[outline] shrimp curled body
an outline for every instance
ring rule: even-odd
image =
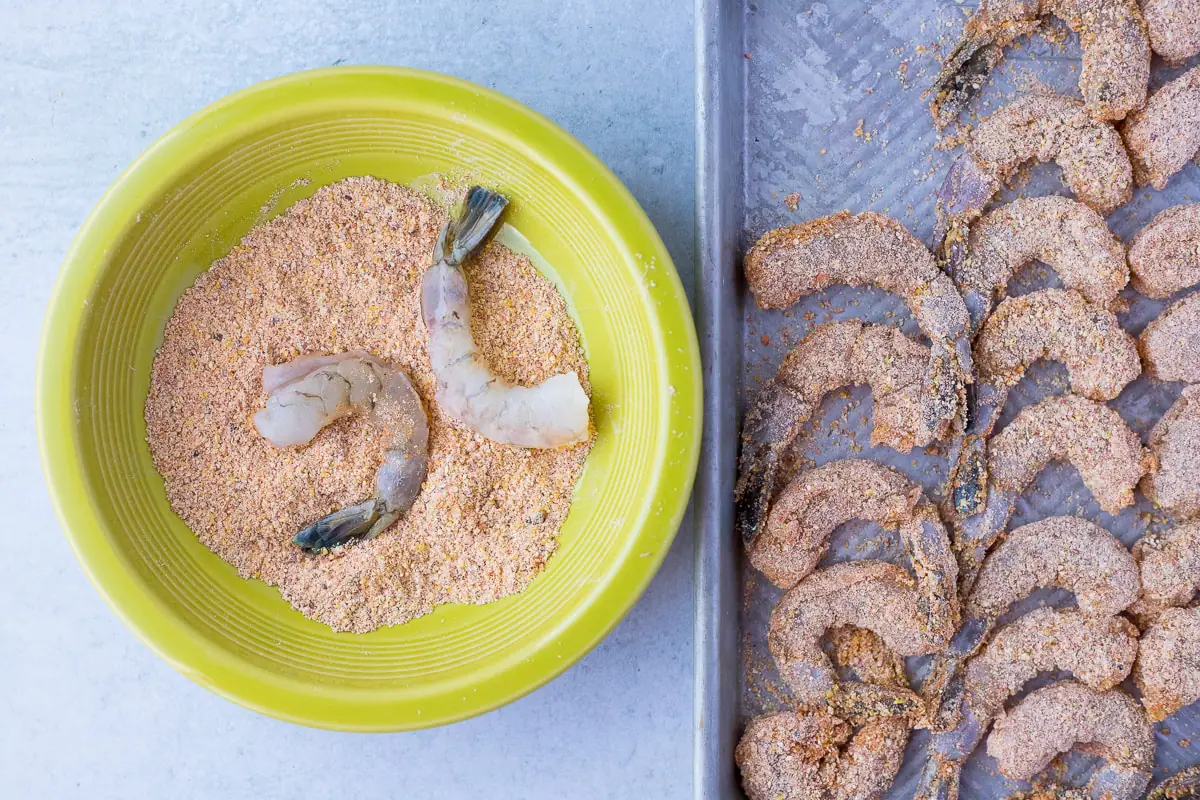
[[[588,398],[575,372],[555,375],[534,387],[517,386],[493,374],[476,347],[471,329],[468,290],[461,264],[488,234],[508,201],[503,196],[475,186],[469,191],[464,214],[447,222],[434,250],[434,265],[426,271],[421,284],[421,314],[429,334],[428,349],[431,366],[437,381],[437,401],[448,414],[493,441],[530,448],[552,448],[586,441],[589,434]]]

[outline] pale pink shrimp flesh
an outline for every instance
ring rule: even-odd
[[[1012,710],[998,719],[988,740],[987,751],[997,760],[1000,773],[1015,780],[1030,780],[1048,766],[1054,757],[1071,749],[1077,744],[1087,744],[1090,752],[1097,753],[1104,761],[1093,773],[1087,788],[1093,798],[1107,797],[1111,800],[1135,800],[1142,797],[1150,780],[1155,750],[1154,733],[1149,720],[1139,704],[1120,690],[1096,691],[1074,681],[1062,681],[1032,692]]]
[[[815,412],[825,394],[846,385],[866,384],[871,386],[874,410],[871,443],[887,445],[901,452],[925,446],[944,435],[950,420],[942,420],[932,429],[925,425],[921,407],[931,349],[909,339],[894,328],[848,320],[818,326],[788,353],[775,376],[761,388],[744,420],[735,501],[735,522],[744,541],[752,541],[766,521],[769,504],[776,491],[775,481],[780,458]]]
[[[1082,64],[1079,86],[1090,112],[1098,119],[1118,120],[1144,104],[1150,69],[1150,41],[1142,15],[1134,0],[981,0],[979,11],[967,24],[962,38],[945,61],[932,89],[936,93],[930,107],[937,127],[944,127],[953,121],[982,87],[989,73],[1003,58],[1003,49],[1020,36],[1037,30],[1042,15],[1052,15],[1062,20],[1079,35],[1082,43]]]
[[[915,572],[920,589],[918,609],[924,626],[930,633],[947,639],[958,625],[957,566],[949,538],[934,505],[905,476],[879,463],[858,459],[837,460],[795,476],[772,507],[765,529],[748,544],[749,561],[775,584],[789,589],[812,572],[827,551],[829,538],[836,528],[853,519],[872,521],[888,529],[898,530]]]
[[[575,372],[555,375],[533,387],[517,386],[493,374],[476,347],[472,333],[468,289],[462,265],[487,236],[508,203],[503,195],[475,186],[468,193],[463,210],[446,223],[435,247],[432,266],[426,271],[421,284],[421,313],[427,329],[430,364],[437,381],[437,401],[450,416],[493,441],[530,448],[552,448],[584,442],[589,437],[589,400]]]
[[[376,491],[373,498],[334,512],[296,534],[295,543],[306,550],[323,551],[342,545],[354,537],[374,538],[408,510],[419,494],[427,472],[429,427],[422,402],[405,373],[361,351],[328,356],[306,355],[286,364],[266,366],[262,383],[269,396],[265,408],[254,415],[254,422],[261,435],[277,447],[305,445],[325,426],[356,411],[367,411],[373,424],[393,433],[376,476]]]

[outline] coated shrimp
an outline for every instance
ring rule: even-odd
[[[1161,381],[1182,381],[1188,383],[1200,383],[1200,293],[1193,293],[1172,304],[1147,326],[1139,338],[1139,348],[1147,375]]]
[[[1139,563],[1143,597],[1136,608],[1139,619],[1151,620],[1164,608],[1188,604],[1200,587],[1200,521],[1180,525],[1162,534],[1146,535],[1134,545],[1133,552]]]
[[[1155,623],[1143,633],[1134,676],[1142,695],[1142,701],[1152,721],[1160,721],[1182,708],[1200,700],[1200,608],[1170,608],[1161,613]]]
[[[369,411],[371,422],[392,432],[393,436],[385,452],[383,463],[376,475],[376,493],[371,499],[334,512],[296,534],[295,543],[306,550],[323,551],[343,544],[353,537],[374,538],[408,510],[419,494],[426,475],[429,433],[426,413],[419,397],[405,373],[361,351],[328,356],[306,355],[284,364],[265,367],[262,386],[269,396],[265,408],[254,415],[254,422],[260,434],[278,448],[307,445],[324,426],[357,411]]]
[[[493,441],[530,448],[552,448],[585,442],[589,435],[589,400],[575,372],[555,375],[533,387],[517,386],[493,374],[476,348],[471,329],[468,289],[462,265],[487,236],[508,203],[503,195],[475,186],[468,193],[463,210],[447,222],[434,248],[433,263],[421,280],[421,313],[428,332],[428,349],[431,366],[437,381],[437,401],[449,415]]]
[[[1147,297],[1163,300],[1174,293],[1200,283],[1200,204],[1185,204],[1169,208],[1159,213],[1133,237],[1129,247],[1128,258],[1134,288]]]
[[[1195,67],[1153,92],[1141,111],[1133,113],[1122,123],[1121,133],[1130,156],[1135,177],[1139,185],[1151,185],[1157,189],[1164,189],[1170,177],[1181,170],[1196,157],[1200,146],[1200,92],[1200,67]]]
[[[1146,497],[1179,520],[1200,517],[1200,385],[1185,387],[1177,400],[1150,432],[1149,448],[1155,456],[1155,468],[1142,480],[1141,489]]]

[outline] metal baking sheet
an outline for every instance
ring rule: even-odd
[[[787,312],[762,312],[749,300],[741,274],[741,255],[764,231],[843,210],[884,212],[902,221],[916,236],[932,246],[934,192],[959,149],[942,149],[922,95],[938,71],[938,56],[953,45],[973,4],[931,0],[879,3],[789,3],[766,0],[697,0],[698,271],[697,314],[705,363],[706,413],[705,440],[696,498],[698,517],[696,632],[695,797],[707,799],[742,797],[732,753],[746,719],[789,703],[765,647],[766,620],[781,593],[744,565],[732,528],[732,496],[741,410],[791,347],[815,325],[845,317],[898,326],[915,338],[919,333],[903,301],[879,291],[838,288],[809,297]],[[793,452],[797,467],[849,456],[871,458],[896,467],[936,497],[945,476],[945,459],[937,453],[905,455],[869,446],[871,395],[864,387],[830,395]],[[1064,27],[1053,25],[1049,35],[1021,39],[971,108],[982,116],[1039,84],[1078,97],[1079,42]],[[1019,502],[1010,527],[1064,513],[1090,518],[1130,544],[1164,523],[1144,500],[1116,517],[1101,513],[1072,466],[1053,464]],[[1200,197],[1200,170],[1192,165],[1160,192],[1143,190],[1108,220],[1113,232],[1126,241],[1160,209]],[[1200,711],[1192,706],[1158,725],[1157,779],[1200,758]],[[1178,396],[1180,386],[1140,379],[1111,404],[1145,440],[1150,427]],[[1069,388],[1060,364],[1040,363],[1013,389],[1000,426],[1031,402]],[[964,798],[1003,798],[1025,786],[1002,778],[981,745],[964,773]],[[862,541],[878,541],[877,554],[891,558],[898,548],[870,525],[850,525],[836,535],[830,560],[864,556]],[[1026,170],[1002,198],[1068,193],[1052,164]],[[911,798],[928,735],[918,732],[911,739],[905,765],[889,797]],[[1165,307],[1125,290],[1131,307],[1119,319],[1135,335]],[[1035,266],[1013,280],[1012,295],[1059,284],[1052,272]],[[1069,780],[1085,777],[1093,762],[1072,755],[1057,774]],[[1152,87],[1179,74],[1155,59]],[[1043,593],[1025,604],[1063,604],[1064,593]],[[925,664],[911,659],[910,672],[919,679]]]

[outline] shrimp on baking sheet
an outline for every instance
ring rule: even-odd
[[[1161,381],[1182,381],[1188,383],[1200,383],[1200,293],[1193,293],[1174,303],[1148,324],[1139,338],[1139,348],[1147,375]]]
[[[1150,431],[1149,448],[1155,456],[1155,463],[1150,473],[1142,479],[1141,487],[1143,494],[1158,506],[1180,520],[1200,517],[1200,385],[1185,387],[1176,401]]]
[[[750,800],[775,800],[781,796],[792,798],[877,798],[891,786],[900,768],[911,725],[904,718],[884,717],[851,723],[825,710],[801,710],[761,716],[750,721],[734,755],[743,777],[743,787]],[[830,631],[828,636],[835,663],[865,683],[902,688],[907,686],[903,663],[872,631],[843,625]]]
[[[1030,693],[1013,709],[998,719],[988,740],[987,752],[996,759],[1001,774],[1016,780],[1030,780],[1048,766],[1054,757],[1080,744],[1104,760],[1094,771],[1085,791],[1092,800],[1136,800],[1143,796],[1151,777],[1155,751],[1154,731],[1148,718],[1138,703],[1119,689],[1098,692],[1074,680],[1055,683]]]
[[[1147,795],[1147,800],[1200,800],[1200,765],[1183,769],[1167,778]]]
[[[1200,53],[1200,0],[1140,0],[1141,10],[1146,22],[1152,50],[1169,63],[1177,65]]]
[[[507,205],[506,197],[478,186],[470,189],[463,208],[446,223],[435,246],[432,265],[424,274],[421,285],[421,313],[428,332],[428,353],[437,384],[437,402],[452,417],[493,441],[530,448],[552,448],[585,442],[589,435],[589,399],[575,372],[554,375],[535,387],[517,386],[493,374],[476,348],[471,328],[468,286],[461,266],[486,237]]]
[[[969,397],[970,411],[966,436],[954,441],[950,456],[954,509],[964,517],[978,512],[986,502],[986,441],[1003,411],[1010,389],[1018,383],[1028,367],[1044,357],[1066,364],[1073,393],[1097,401],[1112,400],[1141,373],[1142,366],[1135,340],[1122,329],[1114,313],[1088,302],[1074,290],[1047,289],[1004,300],[986,320],[975,344],[977,380]]]
[[[1050,518],[1015,528],[986,558],[963,608],[964,622],[946,648],[934,655],[921,692],[930,708],[932,729],[940,732],[955,727],[962,703],[963,685],[962,663],[977,651],[1010,606],[1038,589],[1053,587],[1073,592],[1080,611],[1089,617],[1102,618],[1117,615],[1139,600],[1139,570],[1133,554],[1110,532],[1086,520],[1067,516]]]
[[[411,507],[423,485],[427,469],[429,431],[426,413],[419,397],[405,373],[361,351],[332,355],[310,355],[264,369],[263,386],[268,395],[266,407],[254,415],[254,423],[260,434],[278,448],[307,445],[323,427],[357,411],[368,411],[373,423],[394,433],[376,476],[376,493],[371,499],[331,513],[295,535],[295,543],[306,550],[323,551],[343,544],[353,537],[374,538]]]
[[[1161,613],[1153,625],[1143,632],[1134,677],[1142,695],[1142,701],[1152,721],[1160,721],[1184,707],[1200,701],[1200,608],[1169,608]]]
[[[909,452],[915,447],[924,447],[943,436],[951,421],[942,419],[931,429],[923,423],[922,392],[930,359],[930,348],[911,340],[895,328],[848,319],[817,326],[786,355],[775,376],[760,389],[744,419],[735,498],[735,523],[744,541],[752,541],[766,522],[769,504],[776,492],[775,483],[781,457],[819,407],[825,394],[847,385],[869,384],[873,397],[872,445],[884,444],[900,452]]]
[[[1163,533],[1149,534],[1134,544],[1133,553],[1139,564],[1142,588],[1142,598],[1135,609],[1138,620],[1152,621],[1162,609],[1188,604],[1200,587],[1200,521],[1180,525]]]
[[[981,652],[969,661],[965,670],[961,717],[954,729],[935,734],[931,739],[915,800],[952,800],[959,796],[959,780],[963,764],[978,747],[992,721],[1003,712],[1005,702],[1042,671],[1065,670],[1091,688],[1102,691],[1116,687],[1131,672],[1138,649],[1137,629],[1129,621],[1119,617],[1090,617],[1077,610],[1039,608],[998,630]]]
[[[1139,185],[1150,185],[1157,189],[1163,189],[1172,175],[1180,171],[1197,156],[1200,145],[1200,67],[1195,67],[1154,91],[1141,110],[1130,115],[1122,124],[1120,130],[1132,162],[1134,175]]]
[[[1017,38],[1038,29],[1042,16],[1056,16],[1081,37],[1083,62],[1078,84],[1089,112],[1099,120],[1119,120],[1145,103],[1150,70],[1150,41],[1142,15],[1135,0],[981,0],[979,10],[967,23],[961,39],[947,58],[931,90],[935,95],[930,108],[939,129],[953,122],[982,87],[989,73],[1002,59],[1004,49]]]
[[[829,538],[840,525],[855,519],[872,521],[887,529],[896,530],[913,565],[919,588],[919,614],[928,633],[948,639],[958,625],[959,610],[956,590],[958,567],[947,533],[935,507],[915,485],[896,470],[868,460],[844,458],[798,474],[783,491],[771,509],[766,526],[747,546],[749,561],[779,587],[790,588],[812,573],[828,549]]]
[[[1168,208],[1158,214],[1134,235],[1129,247],[1128,259],[1133,287],[1141,294],[1154,299],[1164,299],[1177,292],[1200,283],[1200,204],[1183,204]]]

